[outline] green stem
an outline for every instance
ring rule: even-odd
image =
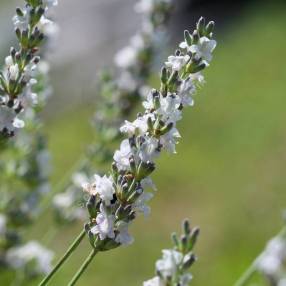
[[[69,283],[68,286],[72,286],[75,285],[78,280],[85,271],[95,256],[98,252],[98,250],[94,249],[92,251],[81,266],[80,268]]]
[[[43,279],[39,285],[40,286],[42,286],[47,285],[47,284],[54,275],[61,267],[73,252],[76,249],[83,239],[86,233],[85,230],[82,230],[82,231],[69,248],[66,252],[58,262],[48,275]]]
[[[242,286],[246,284],[252,277],[255,272],[256,272],[256,268],[255,263],[252,263],[250,266],[243,274],[234,285],[235,286]]]
[[[256,258],[252,263],[246,270],[242,275],[237,281],[234,285],[235,286],[242,286],[246,285],[247,282],[251,279],[253,275],[256,271],[256,266],[255,264]],[[285,239],[286,233],[286,227],[284,226],[281,230],[276,236],[277,237],[284,237]]]

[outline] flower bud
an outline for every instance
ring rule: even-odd
[[[209,36],[210,36],[214,29],[215,24],[214,21],[210,21],[206,26],[205,31],[206,29],[206,35]]]
[[[166,84],[168,80],[168,76],[166,67],[163,67],[161,70],[161,82],[164,84]]]
[[[155,170],[155,164],[153,162],[149,161],[145,162],[141,161],[139,168],[138,167],[137,180],[139,181],[148,176]]]
[[[200,17],[200,18],[197,23],[196,27],[198,32],[200,36],[203,36],[204,35],[205,25],[205,19],[204,17]]]
[[[193,38],[192,36],[188,30],[185,30],[184,33],[184,38],[188,46],[191,46],[193,42]]]
[[[129,159],[130,168],[132,173],[135,174],[136,174],[137,169],[136,171],[136,165],[135,160],[133,155],[131,155]]]
[[[171,234],[171,238],[176,248],[179,248],[179,242],[177,234],[175,232]]]
[[[17,7],[16,9],[16,13],[19,17],[23,17],[24,15],[24,14],[21,8]]]
[[[96,196],[94,196],[92,195],[89,199],[86,205],[87,208],[90,216],[90,218],[96,218],[97,214],[96,207]]]
[[[167,133],[173,128],[174,124],[175,123],[171,122],[170,123],[166,125],[160,129],[160,135],[163,135]]]
[[[191,233],[191,230],[189,221],[186,219],[183,221],[183,229],[185,234],[188,235]]]
[[[194,30],[193,35],[192,33],[193,39],[193,44],[197,44],[199,40],[199,38],[200,38],[197,30]]]
[[[192,250],[196,242],[200,232],[200,229],[196,227],[192,229],[190,236],[189,250]]]
[[[190,253],[186,255],[183,262],[183,268],[184,270],[188,270],[196,260],[197,260],[195,255],[191,253]]]

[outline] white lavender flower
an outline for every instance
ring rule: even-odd
[[[121,170],[122,169],[128,169],[130,164],[129,159],[132,154],[130,146],[128,139],[124,139],[121,143],[120,148],[119,150],[115,151],[114,155],[114,159]]]
[[[128,230],[129,224],[123,221],[119,221],[117,224],[117,231],[119,232],[116,236],[115,241],[123,245],[127,245],[131,244],[134,240],[132,236],[130,236],[129,232],[128,234]]]
[[[108,237],[109,238],[115,238],[114,227],[114,222],[115,218],[114,215],[112,215],[108,214],[106,209],[102,203],[100,207],[100,212],[97,216],[96,218],[96,222],[97,224],[93,227],[91,228],[91,232],[94,234],[98,234],[100,239],[103,240]]]
[[[180,240],[175,232],[172,236],[174,247],[173,249],[165,249],[162,251],[163,255],[161,259],[156,262],[156,274],[158,275],[151,279],[144,282],[142,286],[155,286],[160,285],[164,286],[173,285],[188,286],[192,279],[192,275],[188,272],[193,263],[195,262],[196,258],[192,252],[196,240],[198,235],[198,228],[191,229],[190,225],[188,220],[184,220],[183,225],[183,234]]]
[[[181,55],[179,56],[170,56],[168,57],[168,61],[165,62],[165,65],[170,68],[174,71],[178,71],[182,69],[182,67],[186,65],[186,64],[190,59],[189,55],[185,55],[181,56]]]
[[[36,241],[31,241],[27,243],[27,244],[9,249],[6,255],[6,259],[9,265],[15,269],[24,268],[29,263],[35,263],[33,271],[39,274],[46,274],[50,271],[52,267],[51,263],[54,255],[51,251],[45,248]]]
[[[216,41],[204,36],[200,38],[197,44],[193,44],[189,46],[187,42],[185,41],[180,44],[180,46],[182,49],[186,49],[192,53],[194,53],[197,59],[201,58],[207,62],[209,63],[212,59],[212,53],[216,46]]]
[[[124,125],[120,128],[120,130],[122,133],[126,133],[130,136],[137,134],[141,134],[141,135],[148,131],[148,126],[147,121],[149,117],[150,116],[139,116],[135,121],[131,122],[130,122],[126,120]]]
[[[178,270],[178,266],[182,263],[183,257],[182,253],[179,252],[175,250],[163,249],[165,250],[162,250],[163,255],[162,259],[158,260],[156,263],[156,268],[165,279],[169,278],[167,277],[172,277],[177,271]]]

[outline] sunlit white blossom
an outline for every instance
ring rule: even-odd
[[[178,265],[182,262],[183,257],[182,253],[179,252],[175,250],[163,249],[165,250],[162,250],[163,255],[162,259],[158,260],[156,263],[156,268],[164,278],[171,277],[177,272]]]
[[[96,218],[96,222],[97,224],[93,227],[91,228],[91,232],[94,234],[98,234],[101,241],[108,237],[109,238],[115,238],[114,227],[114,219],[115,221],[114,215],[109,215],[106,210],[102,203],[100,206],[100,212],[97,216]]]
[[[132,154],[132,153],[128,139],[126,139],[122,141],[120,146],[120,150],[115,151],[114,156],[115,157],[113,157],[117,164],[119,168],[124,169],[128,169],[129,167],[129,159]]]
[[[201,58],[209,63],[212,59],[212,53],[216,46],[216,41],[214,40],[212,40],[206,37],[201,37],[198,43],[194,45],[192,45],[188,48],[190,52],[195,53],[195,54],[198,59]]]
[[[130,136],[135,134],[137,130],[137,132],[142,135],[143,134],[148,131],[148,126],[147,121],[148,117],[146,116],[141,116],[132,122],[130,122],[126,120],[125,123],[120,129],[121,132],[126,133]]]
[[[111,200],[113,199],[113,195],[115,191],[113,186],[113,182],[111,178],[112,177],[108,177],[105,175],[102,177],[96,174],[94,177],[95,177],[95,191],[99,196],[105,203],[107,205],[109,205]]]
[[[162,97],[160,99],[160,107],[157,111],[157,113],[161,115],[163,120],[167,122],[175,122],[181,119],[182,117],[182,112],[178,109],[181,103],[181,102],[180,98],[176,95],[168,95],[170,96]]]
[[[190,59],[189,55],[184,55],[182,56],[170,56],[168,57],[168,61],[165,62],[165,65],[170,68],[174,71],[178,71],[182,69],[182,67],[184,67],[189,60]]]

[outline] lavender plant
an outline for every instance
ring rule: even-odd
[[[57,0],[26,0],[25,8],[16,8],[16,15],[13,19],[15,30],[19,45],[18,51],[13,47],[11,47],[9,56],[5,60],[5,65],[3,69],[0,73],[0,128],[1,152],[8,138],[14,136],[15,130],[24,127],[24,121],[20,118],[26,108],[36,101],[36,94],[30,91],[32,87],[36,82],[34,73],[39,62],[40,58],[37,54],[40,46],[44,41],[45,35],[48,31],[51,22],[47,17],[48,9],[57,4]]]
[[[197,240],[199,233],[199,228],[195,227],[196,228],[191,229],[190,224],[188,220],[184,220],[183,225],[183,233],[179,239],[176,233],[172,233],[172,239],[175,246],[171,249],[166,249],[162,250],[163,255],[161,259],[156,262],[156,276],[153,278],[143,283],[143,286],[189,286],[192,279],[192,275],[188,272],[190,268],[197,259],[193,253],[193,249]]]
[[[7,144],[2,149],[0,166],[1,192],[0,215],[3,223],[1,232],[0,247],[0,263],[2,270],[12,268],[17,270],[23,281],[29,277],[49,272],[51,264],[52,252],[44,248],[37,242],[33,241],[25,243],[23,237],[24,229],[34,221],[39,211],[38,204],[43,195],[49,191],[49,154],[46,148],[46,141],[42,131],[42,123],[38,116],[45,104],[47,97],[51,94],[47,74],[49,67],[47,62],[39,60],[39,45],[47,45],[57,30],[57,26],[48,18],[48,11],[50,7],[58,5],[56,0],[50,1],[27,1],[23,9],[17,7],[13,20],[15,27],[15,31],[19,41],[19,51],[11,47],[10,54],[5,61],[6,65],[1,75],[1,100],[0,121],[5,125],[10,124],[11,130],[6,126],[1,129],[1,140]],[[21,130],[15,134],[14,133],[14,123],[19,121],[18,114],[22,117]],[[48,254],[43,256],[45,267],[42,266],[41,254]],[[9,109],[10,116],[6,117],[7,113],[1,111]],[[7,141],[9,136],[14,136],[13,140]]]
[[[145,204],[153,197],[153,192],[147,192],[147,188],[156,189],[150,177],[155,169],[154,160],[165,150],[171,153],[175,153],[175,147],[180,136],[175,124],[182,118],[182,112],[185,107],[193,105],[193,96],[197,89],[198,84],[201,84],[204,80],[201,72],[208,66],[212,58],[212,53],[216,45],[216,41],[212,39],[213,35],[214,22],[205,23],[205,18],[200,18],[194,32],[184,31],[185,40],[180,44],[180,49],[169,57],[161,71],[161,85],[160,90],[154,89],[148,93],[143,103],[144,113],[139,113],[136,120],[132,122],[127,121],[119,130],[128,137],[122,141],[119,149],[114,154],[110,174],[102,176],[96,174],[93,180],[84,185],[84,191],[90,195],[87,206],[90,219],[85,225],[84,229],[50,274],[40,283],[45,286],[52,277],[76,248],[87,233],[92,251],[68,285],[75,285],[97,253],[109,250],[132,243],[133,239],[128,232],[128,228],[139,213],[148,214],[150,208]]]
[[[121,137],[119,128],[125,118],[129,116],[141,99],[141,91],[148,89],[146,83],[153,69],[153,65],[161,51],[161,46],[166,40],[165,28],[168,21],[172,5],[172,0],[157,0],[147,1],[139,0],[134,7],[135,11],[140,14],[142,21],[141,26],[134,36],[130,39],[130,43],[116,54],[114,60],[117,69],[115,73],[107,72],[103,72],[100,78],[99,87],[99,93],[97,103],[97,110],[93,122],[96,132],[96,142],[89,146],[86,157],[81,161],[72,175],[70,184],[66,187],[65,191],[57,194],[53,198],[53,203],[57,220],[61,222],[69,222],[86,219],[86,215],[82,207],[86,202],[81,193],[81,186],[96,170],[100,170],[104,164],[110,163],[114,149],[114,145]]]

